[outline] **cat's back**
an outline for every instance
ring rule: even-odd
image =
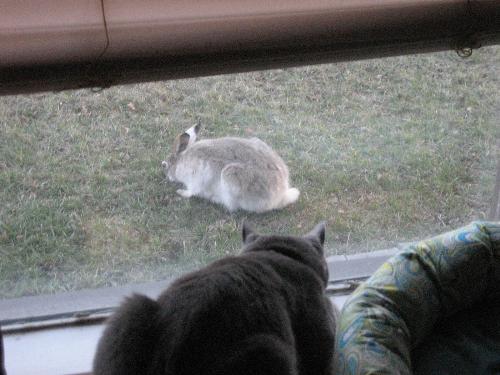
[[[272,327],[278,331],[282,328],[282,321],[290,318],[288,314],[293,313],[293,309],[301,299],[307,300],[311,294],[322,290],[321,279],[308,267],[288,257],[268,251],[263,251],[225,258],[215,262],[207,267],[184,276],[177,280],[159,297],[158,302],[164,315],[177,331],[184,331],[183,337],[198,337],[198,333],[214,338],[219,336],[229,340],[228,335],[235,335],[231,340],[236,339],[238,335],[252,331],[258,332],[263,326]],[[227,327],[233,327],[228,334]],[[182,327],[176,326],[180,322]]]
[[[282,281],[279,275],[270,263],[257,257],[233,256],[219,260],[200,270],[188,274],[175,281],[159,298],[160,305],[173,305],[190,311],[203,310],[231,300],[235,301],[249,298],[259,290],[265,288],[267,294],[274,294]]]
[[[226,351],[241,347],[241,343],[250,337],[264,333],[285,337],[291,340],[290,313],[283,291],[287,289],[278,273],[268,264],[253,257],[240,257],[227,258],[218,261],[206,268],[187,275],[177,280],[158,299],[163,321],[165,346],[170,354],[168,363],[169,373],[176,374],[188,374],[203,373],[203,369],[213,366],[214,358],[222,358],[230,354]]]

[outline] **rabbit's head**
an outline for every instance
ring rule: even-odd
[[[176,169],[177,162],[179,158],[186,149],[193,144],[196,140],[198,134],[201,127],[200,122],[198,124],[188,129],[184,132],[176,137],[173,147],[172,152],[166,160],[162,161],[162,165],[164,169],[166,175],[170,181],[176,181],[175,173]]]

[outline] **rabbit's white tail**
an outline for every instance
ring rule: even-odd
[[[281,202],[280,207],[284,207],[292,203],[293,203],[299,198],[300,192],[298,189],[294,188],[290,188],[286,190],[284,194]]]

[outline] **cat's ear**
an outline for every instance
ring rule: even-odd
[[[320,242],[321,246],[325,245],[324,244],[325,239],[326,223],[327,222],[323,221],[319,223],[304,237],[316,240]]]
[[[246,220],[244,220],[242,226],[242,239],[244,244],[248,244],[254,241],[259,237],[250,226]]]

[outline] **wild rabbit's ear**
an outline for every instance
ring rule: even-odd
[[[186,150],[190,142],[190,135],[186,132],[180,135],[179,135],[177,148],[176,153],[178,154]]]
[[[255,233],[246,220],[244,220],[242,226],[242,236],[243,242],[244,244],[248,244],[256,240],[259,236],[259,235]]]
[[[323,221],[319,223],[304,237],[319,241],[322,246],[324,245],[325,238],[326,224],[326,223],[327,222]]]
[[[201,128],[201,125],[198,121],[197,125],[195,125],[185,131],[185,135],[186,133],[189,137],[189,145],[193,144],[196,141],[197,137],[198,134]]]
[[[198,118],[197,124],[194,127],[194,131],[197,136],[198,134],[201,129],[201,122]]]

